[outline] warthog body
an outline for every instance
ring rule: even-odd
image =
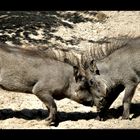
[[[73,100],[84,105],[91,106],[92,104],[92,97],[86,89],[80,89],[79,87],[80,83],[76,83],[74,75],[75,71],[71,65],[58,61],[45,57],[42,58],[38,53],[39,52],[35,51],[27,50],[15,47],[11,47],[6,45],[1,45],[0,48],[0,86],[4,89],[10,91],[29,93],[31,93],[35,95],[45,104],[48,109],[49,115],[47,119],[49,125],[53,122],[57,121],[56,120],[57,108],[54,99],[58,99],[68,98]],[[74,92],[77,90],[77,93]]]
[[[122,92],[125,88],[125,92],[123,100],[123,112],[122,119],[127,119],[129,118],[130,110],[130,104],[136,88],[140,81],[140,38],[134,38],[127,41],[125,45],[117,49],[115,49],[107,56],[106,56],[102,59],[95,62],[91,61],[86,64],[86,74],[88,81],[89,85],[91,86],[90,89],[93,95],[95,105],[97,106],[98,116],[97,118],[100,119],[104,118],[105,113],[110,106],[117,97],[121,91]]]

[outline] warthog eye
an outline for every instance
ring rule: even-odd
[[[89,80],[88,84],[90,85],[88,86],[93,86],[94,83],[92,79],[90,80]]]

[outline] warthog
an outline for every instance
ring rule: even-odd
[[[88,81],[88,83],[90,87],[90,91],[93,95],[94,101],[94,103],[97,107],[98,116],[97,117],[99,120],[104,119],[106,111],[117,97],[121,91],[122,92],[125,88],[125,92],[123,100],[123,110],[122,119],[129,119],[131,101],[137,86],[140,82],[140,38],[134,38],[130,39],[122,45],[122,47],[117,48],[117,46],[112,49],[108,55],[103,54],[104,51],[102,49],[102,59],[96,61],[94,60],[86,62],[84,68],[86,72],[86,77]]]
[[[47,57],[43,57],[39,55],[38,51],[34,50],[28,50],[21,48],[15,47],[11,47],[7,45],[1,44],[0,47],[0,86],[5,90],[18,92],[29,93],[36,95],[46,106],[48,110],[49,115],[46,119],[48,125],[50,125],[56,122],[57,122],[57,108],[56,104],[53,99],[55,99],[59,100],[64,98],[68,98],[77,102],[84,105],[91,106],[92,106],[92,102],[93,100],[91,94],[85,89],[84,88],[80,89],[80,82],[76,81],[74,76],[77,75],[77,69],[70,65],[56,60],[51,59]]]

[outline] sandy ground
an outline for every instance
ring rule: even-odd
[[[43,103],[34,95],[27,94],[23,93],[18,93],[3,91],[3,89],[0,93],[1,100],[0,103],[1,107],[0,114],[0,128],[3,129],[127,129],[139,129],[140,127],[140,122],[139,124],[140,117],[140,113],[139,109],[140,105],[140,85],[137,89],[136,93],[132,101],[131,115],[130,115],[132,119],[130,120],[121,120],[122,110],[122,100],[124,91],[119,96],[111,106],[108,113],[109,115],[108,119],[105,121],[101,121],[95,120],[96,114],[96,109],[94,106],[93,108],[84,106],[68,99],[64,99],[56,102],[58,108],[58,112],[60,116],[61,121],[57,127],[53,126],[47,126],[46,127],[44,118],[47,116],[47,111]]]
[[[124,129],[140,129],[140,85],[137,89],[132,101],[131,112],[131,120],[121,120],[122,110],[122,105],[123,91],[115,101],[110,108],[108,113],[110,117],[105,121],[101,121],[95,120],[96,114],[96,107],[87,107],[68,99],[64,99],[56,102],[61,121],[57,127],[51,126],[46,126],[44,118],[47,116],[47,110],[43,103],[34,95],[22,93],[8,92],[9,91],[0,90],[0,128],[3,129],[104,129],[108,128],[115,129],[119,128]],[[64,26],[58,26],[56,31],[51,34],[58,36],[65,40],[69,40],[74,39],[79,42],[75,42],[72,44],[67,44],[55,38],[51,38],[49,41],[53,44],[60,44],[67,47],[85,47],[92,46],[91,40],[94,41],[106,37],[116,37],[121,35],[125,35],[138,36],[140,35],[140,11],[101,11],[106,15],[104,16],[100,15],[92,16],[92,14],[84,14],[81,12],[82,17],[88,17],[89,21],[76,23],[69,21],[65,21],[73,26],[73,28],[67,28]],[[102,22],[94,22],[90,19],[96,19]],[[39,40],[42,36],[42,29],[39,34]],[[36,38],[36,36],[30,36]]]

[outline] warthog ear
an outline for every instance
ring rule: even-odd
[[[84,71],[80,66],[80,68],[77,66],[73,66],[74,71],[74,75],[76,82],[79,80],[81,81],[85,79],[85,75]]]
[[[74,76],[77,83],[78,80],[78,67],[77,66],[73,66],[74,74]]]
[[[96,60],[94,59],[92,60],[91,60],[90,64],[92,67],[95,74],[100,75],[100,72],[98,68],[97,69]]]
[[[93,60],[91,60],[90,64],[92,65],[97,64],[94,62],[96,62],[94,58]]]
[[[77,76],[78,71],[78,67],[77,66],[73,66],[74,72],[74,76],[76,74]]]
[[[85,70],[86,69],[90,66],[89,65],[88,62],[86,61],[83,66]]]
[[[64,62],[70,64],[71,64],[70,60],[66,58],[64,58]]]

